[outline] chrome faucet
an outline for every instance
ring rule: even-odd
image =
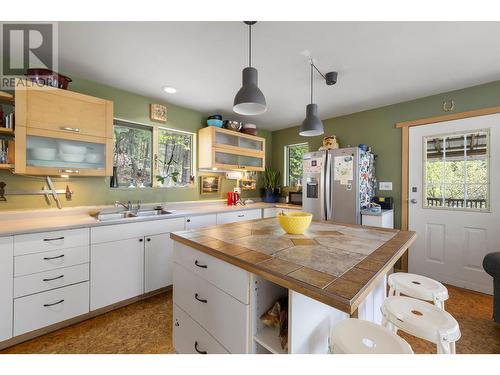
[[[128,211],[132,211],[132,205],[131,201],[128,201],[127,205],[126,205],[123,203],[119,201],[115,201],[115,207],[117,207],[121,205],[122,206]]]

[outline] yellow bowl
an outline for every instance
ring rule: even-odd
[[[279,223],[281,227],[286,233],[291,234],[303,234],[310,225],[312,220],[312,214],[305,212],[288,212],[290,213],[281,214],[281,213],[277,215]]]

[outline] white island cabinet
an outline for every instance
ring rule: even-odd
[[[12,337],[12,323],[13,301],[13,237],[2,237],[0,240],[0,341],[6,340]]]

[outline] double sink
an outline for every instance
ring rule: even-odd
[[[101,222],[106,221],[119,220],[129,218],[151,217],[156,216],[168,215],[173,213],[173,211],[169,211],[161,209],[152,209],[150,210],[127,211],[111,212],[100,212],[95,215],[96,219]]]

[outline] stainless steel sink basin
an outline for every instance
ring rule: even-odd
[[[129,211],[111,212],[107,212],[97,213],[96,217],[98,221],[107,221],[118,220],[127,218],[142,217],[150,217],[164,215],[172,214],[174,211],[160,210],[145,210],[141,211]]]

